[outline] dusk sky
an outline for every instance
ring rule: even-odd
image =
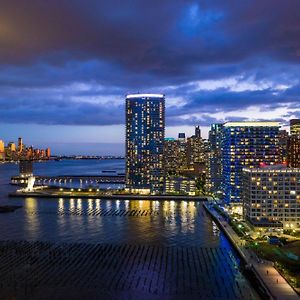
[[[18,136],[22,136],[26,144],[43,147],[50,146],[53,154],[124,154],[125,121],[124,105],[126,93],[147,92],[164,93],[166,97],[166,137],[175,137],[179,131],[191,136],[195,125],[200,125],[205,139],[211,123],[229,120],[278,120],[285,126],[291,118],[300,117],[300,0],[245,0],[241,1],[219,0],[196,1],[164,0],[141,1],[59,0],[44,1],[40,0],[0,0],[0,138],[6,142],[17,140]]]

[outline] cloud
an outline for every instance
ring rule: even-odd
[[[241,118],[266,117],[286,121],[289,117],[299,115],[300,79],[300,2],[296,0],[282,1],[278,0],[214,1],[155,0],[150,2],[137,0],[123,1],[73,0],[32,1],[2,0],[0,14],[0,123],[19,123],[73,125],[108,125],[124,123],[124,96],[130,92],[161,92],[166,94],[167,104],[167,124],[173,126],[199,124],[207,125],[230,118]],[[272,111],[273,115],[264,113]]]

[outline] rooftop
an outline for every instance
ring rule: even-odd
[[[244,121],[240,122],[228,122],[224,123],[223,127],[280,127],[280,126],[279,122],[269,121]]]
[[[126,95],[126,99],[139,98],[163,98],[166,96],[163,94],[150,94],[152,93],[146,94],[138,93],[136,94],[130,94]]]

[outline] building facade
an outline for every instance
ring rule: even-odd
[[[158,193],[163,192],[163,152],[165,129],[165,97],[161,94],[132,94],[126,96],[126,189],[132,192],[145,193]]]
[[[173,138],[166,138],[164,141],[164,156],[163,154],[164,160],[164,165],[163,163],[164,169],[164,176],[179,174],[179,165],[180,149],[180,145],[179,141]]]
[[[195,179],[178,176],[171,176],[173,177],[166,178],[164,185],[164,190],[165,194],[182,194],[195,195],[196,191],[196,183]]]
[[[0,140],[0,160],[5,160],[5,146],[4,141]]]
[[[19,165],[19,173],[20,177],[28,178],[29,177],[33,176],[33,161],[31,160],[20,160]]]
[[[210,191],[214,194],[220,194],[222,189],[221,190],[222,176],[222,149],[221,145],[222,141],[223,125],[224,124],[216,123],[211,125],[211,128],[209,132],[209,149],[210,147],[209,157],[208,186]]]
[[[244,169],[243,172],[243,199],[244,217],[254,225],[260,227],[282,227],[285,229],[291,229],[300,230],[300,169],[296,168],[288,168],[282,165],[283,166],[272,166],[260,168]]]
[[[279,142],[279,134],[280,126],[278,122],[227,122],[223,124],[222,133],[222,185],[223,197],[226,202],[241,202],[241,187],[242,183],[241,178],[243,168],[248,167],[253,168],[258,167],[262,164],[271,165],[283,163],[281,161]]]
[[[300,119],[294,119],[290,121],[290,134],[288,142],[288,166],[296,168],[300,168]]]

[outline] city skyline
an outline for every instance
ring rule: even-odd
[[[0,39],[1,46],[0,55],[0,139],[8,142],[21,136],[31,144],[43,149],[48,144],[55,154],[124,154],[124,95],[137,92],[162,93],[166,95],[166,137],[176,137],[178,132],[186,132],[187,136],[193,135],[194,126],[201,125],[203,137],[207,138],[210,124],[228,121],[255,120],[259,119],[279,121],[286,126],[291,118],[299,118],[299,10],[299,1],[286,2],[265,0],[239,3],[216,1],[209,3],[198,1],[181,2],[165,1],[161,3],[134,1],[121,4],[77,1],[72,4],[53,1],[46,3],[31,0],[24,8],[21,1],[4,1],[1,8]],[[265,13],[272,8],[272,14]]]

